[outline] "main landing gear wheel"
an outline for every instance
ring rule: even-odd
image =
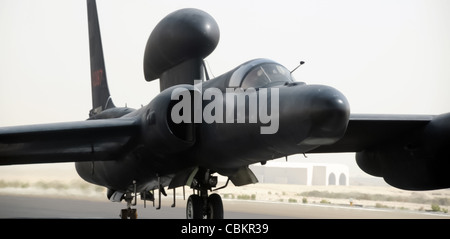
[[[186,211],[186,218],[189,219],[202,219],[203,217],[203,202],[202,198],[198,195],[190,195],[187,202]]]
[[[212,194],[208,197],[207,206],[207,218],[210,219],[223,219],[224,217],[223,204],[220,195],[216,194]]]
[[[223,219],[224,217],[223,204],[220,195],[216,194],[212,194],[205,199],[198,195],[190,195],[187,202],[186,211],[186,219],[203,219],[205,215],[207,219]]]

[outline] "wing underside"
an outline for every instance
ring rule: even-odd
[[[118,155],[125,150],[127,145],[134,139],[139,127],[135,120],[131,118],[127,119],[119,118],[121,119],[93,120],[62,123],[41,124],[37,125],[5,127],[0,128],[0,165],[22,164],[45,163],[90,161],[113,160],[116,158],[110,156]]]

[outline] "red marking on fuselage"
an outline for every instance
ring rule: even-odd
[[[103,70],[101,69],[98,70],[93,72],[92,77],[92,83],[93,87],[96,87],[101,85],[103,76]]]

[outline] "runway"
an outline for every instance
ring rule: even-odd
[[[362,208],[346,206],[313,204],[287,203],[274,203],[244,200],[224,200],[225,219],[450,219],[450,214],[413,211],[409,210],[380,209],[374,208]],[[120,210],[126,207],[126,203],[113,203],[105,199],[104,201],[96,200],[60,198],[41,196],[0,195],[0,218],[31,218],[35,219],[50,218],[63,218],[72,219],[76,218],[89,219],[118,219]],[[151,202],[147,202],[146,209],[144,206],[143,201],[139,200],[136,207],[138,211],[138,218],[143,219],[185,219],[185,206],[186,202],[182,199],[177,199],[175,208],[171,207],[172,201],[169,197],[162,200],[162,209],[156,210]]]

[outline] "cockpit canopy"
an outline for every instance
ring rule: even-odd
[[[242,82],[241,88],[246,89],[251,87],[256,88],[263,87],[275,82],[285,83],[286,82],[292,82],[291,78],[290,73],[287,69],[280,65],[274,64],[266,64],[260,65],[251,70],[245,77]]]
[[[239,87],[245,89],[252,88],[271,87],[269,86],[281,85],[295,81],[287,68],[273,61],[266,59],[256,59],[243,64],[237,69],[233,73],[229,81],[229,87],[235,88]]]

